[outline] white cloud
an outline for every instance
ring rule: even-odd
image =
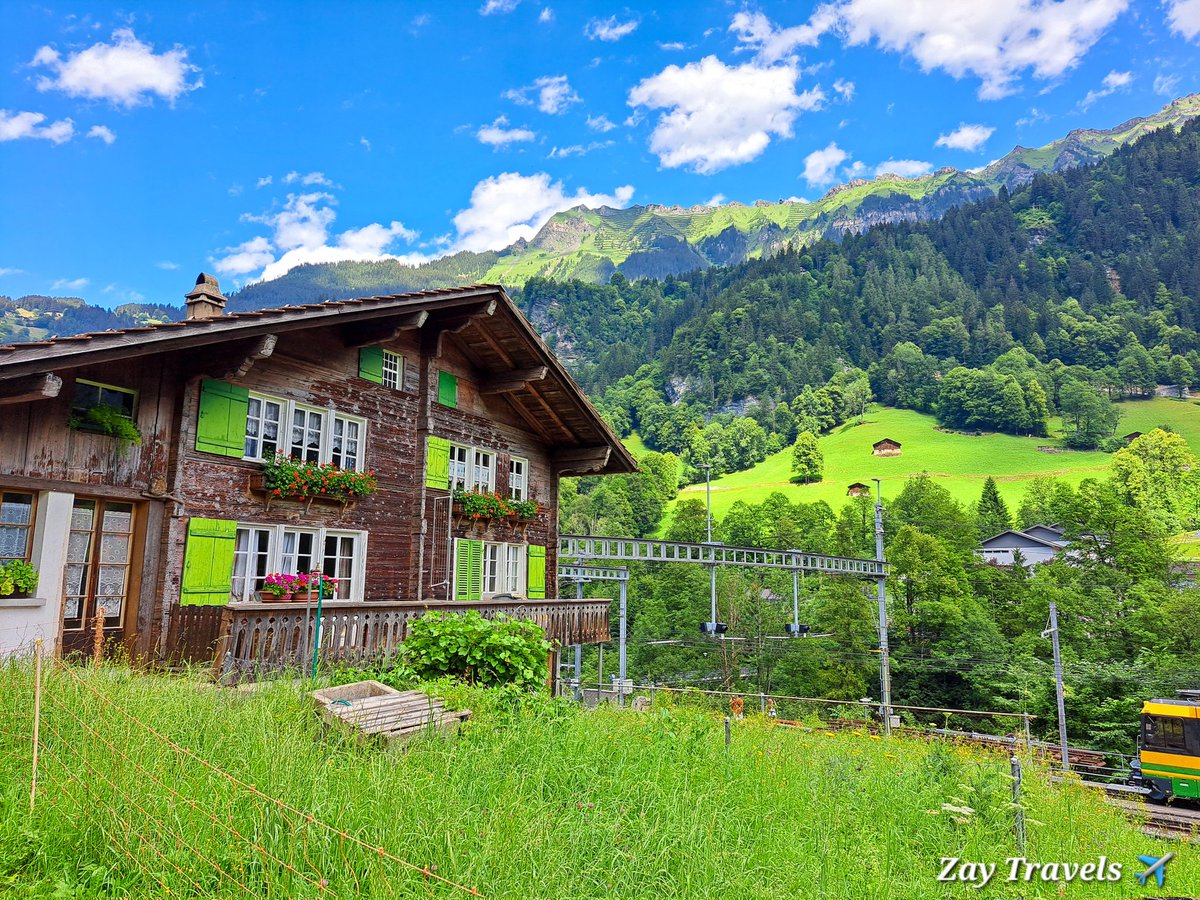
[[[589,115],[586,120],[586,125],[591,129],[600,133],[606,133],[616,128],[618,126],[606,117],[604,114],[594,117]]]
[[[519,4],[520,0],[488,0],[480,10],[480,15],[506,14],[512,12]]]
[[[548,24],[554,20],[554,12],[552,8],[548,7],[544,7],[540,12],[538,18],[539,23]]]
[[[302,175],[297,171],[292,170],[282,178],[282,182],[286,184],[293,184],[298,183],[305,186],[333,186],[333,182],[321,172],[317,171],[312,172]]]
[[[609,140],[605,141],[593,141],[586,145],[580,144],[571,145],[563,147],[554,147],[548,155],[548,158],[567,158],[573,156],[581,156],[596,150],[608,148],[614,145],[614,141]]]
[[[1028,115],[1017,119],[1015,123],[1017,127],[1023,127],[1043,121],[1048,121],[1052,118],[1049,114],[1037,107],[1032,107]]]
[[[875,166],[874,173],[876,177],[883,174],[891,174],[909,178],[916,177],[927,174],[933,170],[932,164],[926,161],[907,159],[889,159]]]
[[[267,237],[259,236],[232,247],[222,249],[223,256],[214,261],[218,274],[239,276],[257,272],[275,260],[274,249]]]
[[[106,126],[102,125],[93,125],[87,133],[87,137],[101,140],[106,144],[110,145],[115,142],[116,136],[114,132]]]
[[[767,64],[786,58],[796,47],[816,45],[822,35],[832,27],[836,18],[832,4],[823,4],[817,8],[808,24],[778,30],[762,12],[739,12],[734,16],[729,29],[735,36],[740,45],[739,49],[756,51],[760,59]]]
[[[1200,37],[1200,0],[1166,0],[1167,15],[1171,30],[1190,40],[1194,40]]]
[[[717,207],[722,205],[728,198],[722,193],[718,193],[714,195],[702,205],[712,207]]]
[[[94,100],[106,100],[114,104],[129,107],[151,102],[155,95],[172,103],[183,94],[201,87],[203,82],[201,77],[190,78],[200,70],[187,61],[187,50],[179,45],[160,54],[154,52],[152,45],[140,42],[130,28],[115,30],[110,44],[99,43],[63,58],[57,50],[47,45],[39,48],[31,64],[50,68],[55,75],[39,77],[36,85],[40,91],[59,90],[71,96]]]
[[[372,145],[369,139],[362,135],[359,140],[359,144],[365,148],[369,153],[372,149]]]
[[[636,18],[621,22],[615,15],[606,19],[592,18],[585,24],[584,35],[590,40],[599,40],[607,42],[615,42],[635,31],[640,23]]]
[[[472,192],[470,206],[457,214],[453,220],[458,233],[453,249],[478,251],[502,249],[520,238],[531,239],[554,213],[581,205],[593,208],[601,206],[625,207],[633,196],[634,188],[629,185],[618,187],[612,195],[590,193],[581,188],[573,194],[567,194],[561,182],[553,182],[547,173],[526,176],[510,172],[485,179],[477,184]]]
[[[398,259],[404,261],[420,261],[425,258],[417,254],[396,257],[387,250],[397,240],[414,241],[419,235],[396,220],[386,225],[376,223],[330,235],[330,228],[336,216],[333,206],[337,200],[327,192],[288,194],[285,205],[280,211],[259,216],[243,216],[243,221],[262,224],[271,229],[271,237],[259,235],[232,247],[224,248],[213,261],[218,274],[244,276],[261,271],[260,279],[267,280],[278,277],[300,264],[345,261],[373,261],[383,259]]]
[[[244,186],[240,183],[236,183],[227,188],[227,193],[231,196],[238,196],[242,194],[244,190]]]
[[[995,131],[994,127],[977,124],[960,123],[959,127],[951,132],[939,135],[935,142],[935,146],[957,149],[972,152],[979,150]]]
[[[70,279],[59,279],[53,282],[51,286],[51,290],[64,290],[77,291],[86,288],[90,283],[89,279],[85,277]]]
[[[155,266],[160,269],[168,271],[173,271],[179,269],[179,264],[172,261],[164,261],[156,262]]]
[[[671,65],[659,73],[643,80],[629,92],[629,106],[667,110],[659,116],[649,146],[667,169],[684,166],[704,175],[757,158],[769,144],[772,136],[791,137],[793,122],[799,112],[821,108],[826,98],[819,85],[797,95],[795,84],[798,74],[793,64],[765,67],[753,64],[730,67],[712,56],[683,66]]]
[[[658,42],[659,48],[665,51],[681,51],[687,49],[689,49],[690,45],[683,42],[675,41],[673,42]]]
[[[500,149],[514,143],[528,142],[536,139],[536,133],[524,127],[508,128],[508,119],[504,116],[499,116],[492,124],[482,126],[476,131],[475,136],[480,142],[491,146]]]
[[[1180,81],[1180,76],[1176,75],[1170,75],[1160,74],[1155,77],[1153,84],[1153,91],[1157,94],[1170,97],[1174,95],[1176,88]]]
[[[22,274],[24,274],[24,270],[16,267],[0,267],[0,277]]]
[[[973,0],[969,3],[947,3],[942,0],[910,0],[902,4],[889,0],[836,0],[818,6],[807,23],[789,28],[778,28],[760,13],[736,13],[730,27],[744,49],[756,50],[761,61],[769,62],[783,58],[800,46],[814,46],[825,33],[837,33],[845,45],[854,46],[875,42],[881,49],[911,55],[926,72],[939,68],[956,78],[972,76],[980,79],[979,97],[992,100],[1015,92],[1015,82],[1026,69],[1042,80],[1059,76],[1076,65],[1129,4],[1129,0]],[[1183,26],[1175,26],[1175,13],[1185,5],[1195,6],[1196,16],[1181,15],[1200,34],[1200,0],[1168,0],[1176,5],[1171,9],[1173,27],[1186,33]]]
[[[1078,104],[1080,109],[1085,110],[1098,100],[1108,96],[1128,86],[1133,80],[1134,76],[1131,71],[1119,72],[1114,70],[1109,72],[1104,78],[1100,89],[1090,90]]]
[[[814,151],[806,156],[803,176],[810,186],[818,186],[832,182],[835,178],[837,168],[849,157],[848,153],[839,148],[836,142],[832,142],[823,149]]]
[[[502,96],[521,105],[536,105],[540,111],[550,114],[560,114],[572,105],[581,101],[580,97],[570,86],[566,75],[544,76],[537,79],[530,85],[505,91]],[[531,98],[531,94],[537,95]]]
[[[47,140],[57,145],[71,140],[74,135],[74,121],[67,118],[43,125],[47,118],[45,114],[25,111],[13,113],[0,108],[0,142],[22,139],[34,139]]]
[[[835,92],[839,94],[843,101],[849,102],[854,96],[856,87],[855,82],[840,78],[835,80],[832,86]]]
[[[273,176],[269,175],[258,178],[255,186],[258,188],[269,186],[273,183]]]

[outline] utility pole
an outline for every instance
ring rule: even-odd
[[[885,735],[891,735],[891,718],[892,714],[888,625],[888,616],[886,602],[886,580],[883,572],[884,554],[884,537],[881,478],[874,478],[877,489],[875,508],[875,533],[876,557],[880,570],[877,580],[878,621],[880,653],[881,717],[882,730]]]
[[[710,618],[708,622],[701,624],[701,632],[716,635],[722,633],[726,630],[723,623],[718,622],[716,585],[716,562],[710,562]],[[713,551],[711,499],[711,464],[705,463],[698,466],[706,471],[706,532],[707,536],[706,545],[709,549],[710,558],[715,558]]]
[[[1049,605],[1049,628],[1041,634],[1044,639],[1047,635],[1051,636],[1055,672],[1057,711],[1061,759],[1061,765],[1064,773],[1069,772],[1069,753],[1067,735],[1063,674],[1056,602],[1051,601]]]
[[[582,645],[577,643],[574,647],[574,697],[577,702],[583,702],[582,681]],[[582,600],[583,596],[583,585],[582,580],[576,580],[576,596],[578,600]]]
[[[618,706],[624,707],[624,698],[625,682],[627,675],[627,584],[628,570],[619,582],[619,653],[618,676],[619,681]]]

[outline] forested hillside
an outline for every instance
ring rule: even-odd
[[[951,210],[937,222],[892,224],[737,266],[630,284],[618,275],[607,286],[530,280],[520,300],[623,434],[636,429],[649,448],[691,456],[714,456],[717,472],[741,469],[805,431],[821,432],[855,414],[863,402],[863,384],[878,401],[937,414],[948,427],[1043,435],[1052,416],[1062,415],[1068,447],[1104,446],[1117,426],[1110,399],[1153,395],[1157,385],[1189,386],[1196,381],[1200,355],[1200,126],[1192,125],[1156,132],[1091,168],[1037,177],[1021,190]]]

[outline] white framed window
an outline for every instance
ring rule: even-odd
[[[472,457],[472,448],[451,444],[449,454],[449,481],[451,490],[459,489],[466,490],[470,484],[469,473],[469,461]]]
[[[330,409],[324,410],[265,395],[250,394],[248,401],[244,453],[243,459],[266,462],[280,452],[306,462],[317,463],[332,463],[344,469],[361,471],[365,469],[364,461],[367,420]]]
[[[367,532],[323,529],[299,529],[289,525],[268,525],[239,522],[236,535],[231,593],[237,600],[252,600],[255,591],[260,590],[267,574],[277,572],[296,574],[320,568],[325,574],[338,580],[336,596],[328,599],[359,600],[363,599]]]
[[[449,481],[451,490],[457,489],[490,492],[495,490],[495,465],[496,455],[494,451],[483,448],[451,444],[449,459]]]
[[[292,457],[308,462],[322,463],[322,440],[324,415],[321,410],[306,407],[294,406],[292,412],[292,425],[289,452]]]
[[[482,592],[484,596],[500,594],[511,594],[515,596],[523,596],[525,592],[525,576],[523,563],[526,545],[491,543],[484,543],[482,558]]]
[[[509,486],[510,499],[517,500],[526,500],[528,492],[528,459],[514,457],[510,459]]]
[[[361,448],[361,435],[364,429],[362,420],[334,413],[332,417],[332,432],[329,444],[329,460],[342,469],[356,470],[360,468]]]
[[[387,350],[382,350],[382,382],[383,386],[394,389],[402,390],[404,386],[405,362],[403,355]]]
[[[251,394],[249,398],[246,429],[244,457],[248,459],[269,460],[274,458],[279,449],[279,438],[283,409],[282,402],[261,395]]]
[[[484,492],[490,492],[494,490],[495,478],[495,453],[477,448],[474,451],[474,458],[472,480],[472,487],[476,490]]]

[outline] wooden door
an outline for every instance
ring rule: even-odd
[[[63,612],[63,652],[92,653],[97,613],[103,610],[103,629],[106,644],[126,641],[125,624],[136,599],[131,587],[131,566],[135,553],[135,503],[77,497],[73,505],[67,551]]]

